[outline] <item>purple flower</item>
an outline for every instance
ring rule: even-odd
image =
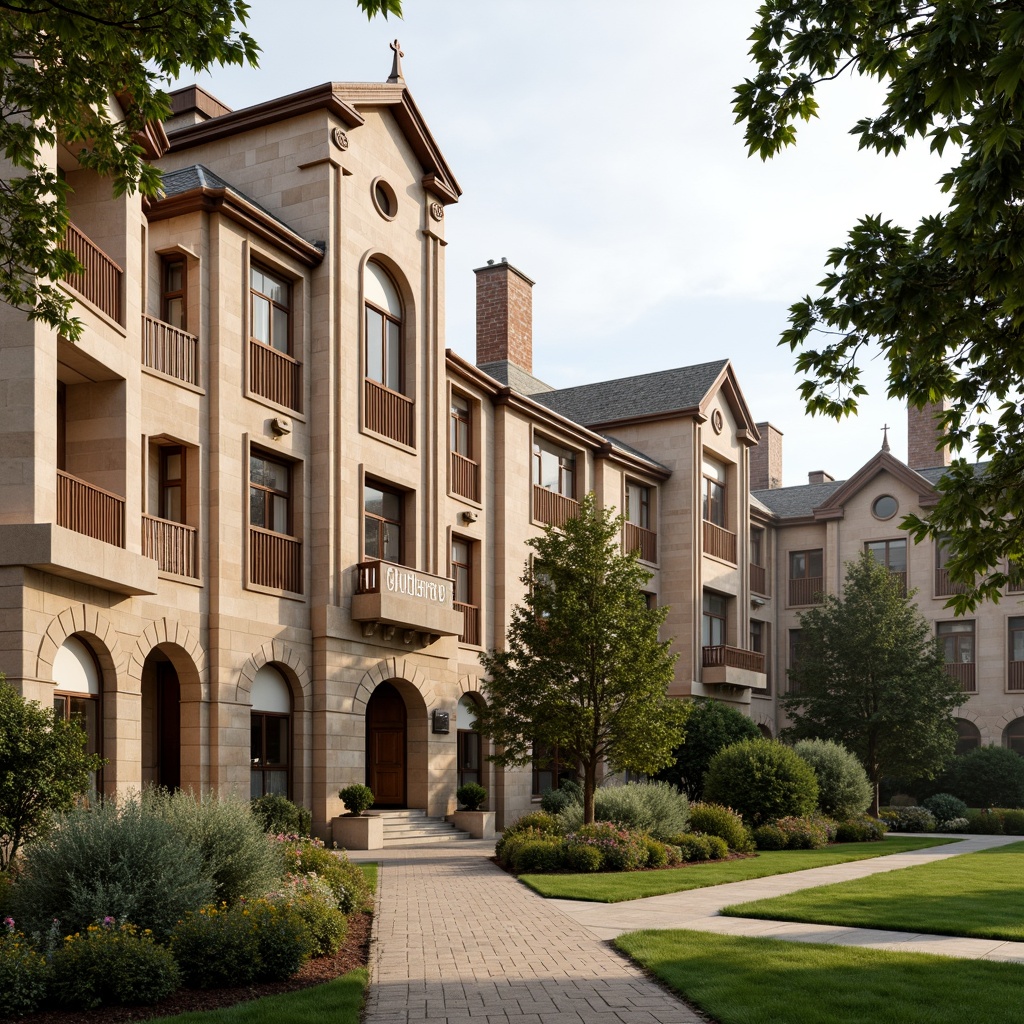
[[[103,918],[102,923],[105,928],[109,928],[113,927],[116,923],[115,917],[107,915]]]
[[[8,916],[3,919],[3,923],[7,928],[8,932],[14,932],[15,928],[15,923],[13,917]]]

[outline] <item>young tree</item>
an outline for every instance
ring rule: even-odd
[[[98,756],[85,752],[86,735],[79,725],[56,717],[55,712],[23,698],[0,676],[0,871],[5,870],[21,846],[45,832],[54,812],[68,810],[89,787],[90,773],[98,770],[103,762]]]
[[[243,31],[250,7],[242,0],[67,0],[0,0],[0,152],[13,170],[0,178],[0,298],[75,340],[82,327],[70,313],[70,302],[55,283],[83,268],[63,245],[68,222],[67,185],[50,167],[45,154],[60,137],[82,165],[110,178],[115,195],[139,189],[146,196],[158,194],[160,172],[146,163],[138,137],[148,122],[163,120],[170,112],[168,94],[160,87],[186,70],[198,73],[217,65],[256,64],[259,50],[253,38]],[[401,0],[355,0],[367,15],[401,15]],[[123,116],[110,107],[114,96]]]
[[[584,822],[592,822],[598,767],[605,761],[613,772],[626,769],[652,773],[668,764],[681,739],[688,706],[666,695],[675,659],[657,633],[668,609],[648,609],[642,591],[651,575],[638,564],[636,553],[621,554],[622,517],[597,508],[592,494],[581,501],[577,517],[529,542],[536,555],[527,562],[522,581],[526,588],[525,600],[513,609],[505,648],[480,656],[489,678],[484,687],[485,704],[479,712],[477,730],[493,739],[497,752],[492,759],[500,765],[526,765],[532,760],[534,743],[558,748],[561,759],[577,765],[584,786]]]
[[[912,595],[903,596],[897,578],[865,552],[857,561],[848,563],[842,597],[825,595],[822,605],[800,616],[799,660],[789,673],[792,688],[779,701],[793,723],[784,733],[791,739],[831,738],[856,754],[864,766],[873,787],[872,812],[877,814],[879,782],[883,775],[932,778],[954,754],[956,734],[951,713],[967,699],[956,682],[945,673],[943,654],[927,622],[912,604]]]
[[[987,596],[996,599],[1007,580],[1006,563],[1024,560],[1024,448],[1018,441],[1024,430],[1024,279],[1018,266],[1024,246],[1024,72],[1024,15],[1019,4],[994,0],[865,0],[766,0],[759,10],[751,52],[758,72],[736,89],[736,121],[745,121],[748,150],[766,159],[796,140],[795,122],[816,116],[815,89],[846,72],[878,78],[888,89],[882,111],[853,126],[861,147],[897,155],[914,136],[929,139],[933,151],[956,150],[955,165],[939,179],[950,204],[910,230],[876,216],[865,217],[850,232],[844,245],[831,249],[821,294],[795,303],[780,343],[800,350],[795,366],[806,377],[799,389],[809,411],[839,418],[856,411],[858,396],[865,394],[858,364],[876,343],[888,365],[888,394],[919,408],[944,398],[950,403],[940,422],[955,453],[972,444],[987,466],[978,473],[965,458],[956,459],[940,486],[940,499],[926,518],[908,516],[902,523],[916,537],[946,538],[949,572],[968,589],[949,601],[960,612]],[[996,413],[995,424],[981,419]]]

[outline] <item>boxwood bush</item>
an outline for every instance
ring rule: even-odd
[[[989,746],[975,749],[963,755],[954,757],[939,779],[942,789],[964,801],[970,807],[984,808],[991,807],[1016,808],[1024,807],[1024,758],[1008,748]]]
[[[250,805],[253,815],[260,823],[264,831],[273,835],[288,834],[307,836],[311,833],[312,815],[309,809],[296,804],[279,794],[265,794],[252,800]]]
[[[750,852],[753,848],[752,839],[739,814],[731,808],[719,804],[699,802],[690,806],[690,827],[693,832],[721,837],[727,844],[728,848],[740,852]]]
[[[823,814],[837,820],[843,820],[863,813],[871,803],[872,789],[865,770],[855,755],[840,744],[830,740],[810,739],[797,742],[792,749],[813,768],[818,786],[818,807]]]
[[[962,800],[948,793],[938,793],[923,801],[922,806],[931,812],[939,824],[957,818],[965,818],[968,812],[968,807]]]

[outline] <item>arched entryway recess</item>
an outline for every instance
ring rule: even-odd
[[[418,689],[406,680],[389,679],[376,686],[366,703],[366,783],[374,793],[376,808],[427,808],[429,795],[428,762],[428,716],[426,704]]]

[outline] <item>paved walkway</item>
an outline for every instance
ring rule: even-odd
[[[645,928],[690,928],[720,933],[1024,962],[1024,943],[720,917],[722,906],[921,864],[1018,841],[1015,837],[985,836],[935,848],[610,905],[542,899],[492,864],[493,841],[460,842],[448,845],[351,854],[353,860],[377,860],[381,865],[371,961],[372,980],[364,1022],[371,1024],[703,1024],[704,1017],[648,979],[606,941],[622,932]]]

